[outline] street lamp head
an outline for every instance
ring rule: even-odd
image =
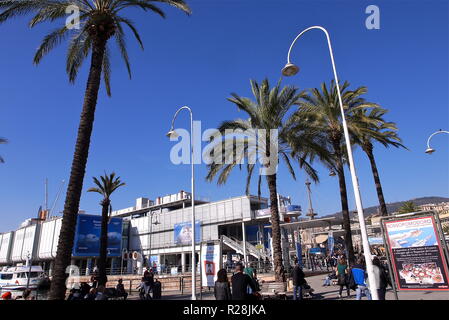
[[[430,154],[431,154],[437,150],[434,149],[429,147],[429,148],[426,149],[425,153]]]
[[[173,138],[173,139],[178,137],[178,135],[174,129],[172,129],[165,135],[169,138]]]
[[[291,76],[296,75],[299,71],[299,67],[291,63],[287,63],[282,70],[282,74],[285,76]]]

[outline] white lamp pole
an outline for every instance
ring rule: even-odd
[[[149,248],[148,261],[148,265],[149,269],[153,270],[153,265],[151,261],[152,241],[153,227],[151,226],[160,224],[157,219],[156,222],[151,221],[153,220],[153,215],[157,212],[155,211],[149,211],[150,216],[149,223],[150,221],[149,234]],[[162,207],[161,206],[159,213],[159,216],[162,211]]]
[[[194,154],[193,123],[193,114],[191,109],[187,106],[183,106],[177,110],[172,120],[171,130],[166,134],[171,140],[176,138],[178,136],[174,129],[174,123],[179,112],[184,109],[188,110],[190,114],[190,120],[191,128],[190,133],[191,169],[191,205],[192,209],[191,213],[192,229],[192,247],[191,251],[192,257],[192,295],[191,299],[196,301],[196,274],[195,251],[195,199],[194,176]]]
[[[289,48],[286,66],[282,70],[282,74],[285,76],[293,76],[300,70],[297,66],[291,63],[290,58],[291,50],[298,39],[305,33],[313,29],[318,29],[324,32],[326,36],[336,85],[341,112],[345,141],[346,143],[350,170],[355,197],[357,210],[359,221],[366,264],[369,283],[370,288],[376,288],[372,262],[372,258],[369,245],[363,210],[359,186],[354,163],[350,139],[349,133],[346,122],[344,110],[336,68],[329,34],[327,30],[320,26],[312,26],[301,32],[294,40]],[[377,290],[372,289],[371,293],[373,300],[378,300]]]
[[[444,133],[449,134],[449,131],[440,130],[430,135],[427,141],[427,148],[425,152],[425,153],[430,154],[431,154],[436,151],[436,150],[430,147],[430,140],[437,134]]]

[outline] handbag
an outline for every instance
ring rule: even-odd
[[[355,291],[357,289],[357,285],[354,278],[351,270],[350,269],[348,284],[348,286],[350,289]]]
[[[346,274],[342,273],[344,274],[339,274],[337,280],[337,284],[340,285],[346,285],[347,283],[347,278]]]

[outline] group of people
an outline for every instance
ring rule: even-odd
[[[139,296],[141,300],[151,300],[155,299],[156,300],[161,299],[161,284],[159,280],[158,282],[158,279],[154,277],[154,274],[152,268],[150,268],[145,271],[143,276],[141,280],[141,282],[137,288],[139,291]]]
[[[1,295],[1,300],[35,300],[35,296],[32,295],[32,291],[29,289],[25,289],[22,293],[22,294],[15,297],[15,299],[13,299],[12,293],[9,291],[6,292]]]
[[[387,287],[392,285],[390,278],[385,268],[378,257],[374,256],[372,261],[375,281],[375,288],[369,288],[367,276],[365,260],[363,256],[359,256],[356,263],[350,268],[344,256],[342,256],[338,259],[338,263],[334,269],[332,274],[327,277],[323,286],[330,286],[330,281],[333,279],[337,279],[337,284],[339,287],[339,298],[342,298],[343,289],[346,288],[347,297],[351,297],[351,290],[356,290],[356,300],[361,300],[362,296],[366,296],[367,300],[371,300],[371,290],[376,290],[380,301],[385,299]]]
[[[122,298],[126,300],[128,294],[125,289],[123,284],[123,280],[119,279],[117,284],[115,288],[107,288],[103,285],[99,285],[97,280],[92,282],[92,286],[85,282],[81,283],[80,287],[71,289],[67,300],[71,301],[82,300],[90,301],[99,300],[108,300],[111,298]]]
[[[256,270],[249,266],[245,268],[243,263],[236,263],[234,274],[233,274],[229,282],[226,269],[220,269],[217,274],[217,280],[214,286],[214,295],[216,300],[257,300],[261,297],[259,293],[260,289],[257,279]]]
[[[326,269],[328,271],[334,267],[335,261],[335,259],[334,261],[335,256],[326,256],[311,254],[309,257],[310,262],[310,266],[312,270],[318,270],[318,267],[321,271],[322,270]]]

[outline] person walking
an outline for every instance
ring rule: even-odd
[[[302,290],[303,286],[306,282],[305,279],[305,275],[297,260],[295,262],[295,266],[292,271],[293,289],[293,300],[302,300]]]
[[[144,275],[144,276],[146,287],[146,293],[149,298],[151,298],[150,293],[151,292],[153,292],[154,280],[154,274],[151,269]]]
[[[139,298],[142,300],[150,300],[151,298],[149,291],[148,278],[142,277],[141,281],[138,287],[136,288],[139,292]]]
[[[386,290],[389,284],[391,287],[391,283],[390,279],[381,263],[380,259],[376,256],[373,259],[373,269],[375,282],[379,300],[385,300],[386,292]]]
[[[247,293],[247,289],[249,285],[251,287],[252,291],[256,291],[255,285],[252,280],[248,275],[243,273],[243,265],[240,263],[236,265],[235,272],[231,279],[232,287],[232,300],[245,300],[250,298]]]
[[[220,269],[217,273],[217,281],[215,282],[214,289],[214,295],[216,300],[231,300],[232,298],[229,281],[227,275],[227,273],[225,269]]]
[[[254,285],[256,288],[257,289],[254,291],[258,291],[258,285],[256,275],[256,270],[253,268],[248,264],[248,266],[244,268],[243,273],[248,275],[251,279],[254,284]],[[247,288],[248,292],[246,293],[251,294],[253,293],[253,291],[250,286]]]
[[[350,297],[350,293],[348,274],[348,266],[345,258],[343,256],[339,261],[336,268],[337,283],[339,286],[339,297],[341,300],[342,296],[343,287],[346,287],[347,295],[347,297]]]
[[[369,300],[371,300],[371,296],[369,288],[367,286],[366,282],[367,274],[365,268],[365,263],[362,257],[361,257],[357,259],[357,264],[352,267],[351,272],[354,282],[356,286],[356,300],[361,300],[363,293],[367,298]]]

